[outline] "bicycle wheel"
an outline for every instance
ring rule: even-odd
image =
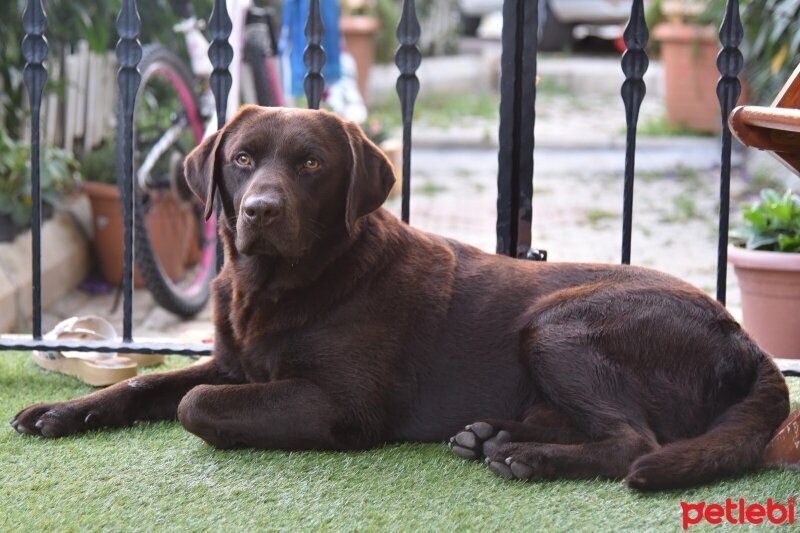
[[[166,309],[182,317],[192,316],[203,308],[209,297],[209,283],[215,272],[216,216],[204,222],[202,205],[189,190],[183,174],[183,162],[186,155],[202,140],[203,128],[197,97],[194,92],[191,73],[181,60],[170,51],[158,45],[146,45],[139,66],[142,77],[135,101],[134,116],[134,238],[137,272],[157,303]]]
[[[247,67],[252,75],[251,82],[255,91],[255,103],[262,106],[283,106],[282,93],[278,76],[277,59],[273,49],[269,26],[265,23],[248,24],[245,30],[245,39],[243,59],[243,67]],[[247,88],[243,87],[243,91],[247,93]]]

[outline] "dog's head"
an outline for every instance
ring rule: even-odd
[[[223,128],[207,138],[189,154],[185,162],[185,175],[190,188],[205,203],[205,217],[210,217],[217,191],[222,204],[225,222],[235,237],[235,247],[242,254],[299,258],[321,240],[340,233],[353,234],[360,218],[376,210],[385,200],[395,181],[393,170],[385,155],[367,138],[355,123],[345,121],[331,113],[322,111],[244,106]]]

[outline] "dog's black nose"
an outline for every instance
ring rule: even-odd
[[[277,198],[273,196],[250,196],[244,200],[243,209],[245,217],[254,221],[258,220],[264,222],[268,222],[278,217],[282,210],[282,202]]]

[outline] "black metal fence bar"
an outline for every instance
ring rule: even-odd
[[[170,343],[156,342],[131,342],[116,340],[90,341],[66,340],[39,340],[14,336],[0,338],[0,350],[21,350],[28,351],[32,350],[55,351],[92,351],[108,353],[124,353],[169,354],[196,356],[211,355],[211,346],[204,344]]]
[[[209,46],[208,56],[212,66],[212,71],[209,78],[210,89],[214,95],[217,119],[217,128],[221,129],[224,125],[226,120],[228,96],[232,85],[232,77],[230,73],[229,66],[233,58],[233,49],[229,42],[229,37],[232,31],[232,22],[228,14],[225,0],[215,0],[209,20],[209,32],[212,40]],[[224,261],[224,252],[222,244],[218,239],[216,250],[216,268],[219,273]],[[217,197],[216,208],[217,224],[220,224],[222,210],[221,203]],[[213,191],[209,198],[217,196],[217,192]]]
[[[499,128],[497,226],[497,253],[515,257],[526,257],[531,243],[534,130],[535,117],[537,32],[539,0],[505,0],[503,6],[503,18],[505,22],[502,33],[500,123]]]
[[[623,35],[626,50],[622,57],[621,66],[626,78],[620,90],[626,113],[626,148],[623,197],[622,264],[630,264],[633,205],[636,142],[639,111],[646,92],[646,86],[643,77],[649,66],[649,59],[645,51],[649,38],[649,33],[644,14],[643,0],[634,0],[631,9],[631,15]]]
[[[401,217],[404,222],[408,223],[410,219],[411,143],[413,114],[415,101],[419,91],[420,85],[416,72],[422,62],[422,56],[417,46],[421,33],[420,25],[416,13],[415,0],[403,0],[401,15],[396,32],[399,44],[395,57],[395,62],[400,72],[396,85],[396,89],[400,102],[403,127],[403,143],[402,194]]]
[[[22,43],[22,53],[26,62],[23,75],[29,98],[31,110],[31,193],[32,209],[31,216],[32,238],[32,302],[33,318],[32,331],[34,339],[41,339],[42,334],[41,317],[41,199],[40,168],[40,113],[43,90],[47,77],[47,71],[43,63],[47,56],[48,46],[44,34],[48,24],[41,0],[29,0],[23,14],[23,28],[26,34]]]
[[[304,31],[308,44],[304,51],[303,58],[307,71],[304,81],[304,89],[309,109],[319,109],[325,83],[321,72],[326,60],[326,54],[321,44],[324,34],[324,25],[322,20],[319,0],[309,0],[309,12]]]
[[[133,231],[134,204],[135,198],[133,179],[133,119],[135,99],[141,79],[138,67],[142,54],[142,48],[138,38],[140,27],[140,20],[135,0],[124,0],[117,20],[116,27],[120,38],[116,48],[116,52],[119,65],[118,75],[119,95],[118,111],[117,115],[119,132],[118,142],[117,173],[123,185],[121,194],[124,216],[124,261],[123,284],[123,341],[132,342],[133,288],[134,236]]]
[[[731,157],[732,159],[732,137],[728,122],[728,117],[735,106],[741,92],[741,84],[738,78],[744,64],[742,52],[738,49],[745,35],[740,17],[738,0],[728,0],[724,19],[721,25],[719,35],[722,48],[717,57],[717,65],[721,75],[717,88],[717,94],[720,104],[722,126],[721,135],[722,142],[721,151],[719,229],[717,276],[717,300],[724,305],[726,301],[727,267],[727,253],[729,222]]]

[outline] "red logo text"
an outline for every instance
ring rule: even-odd
[[[767,522],[774,524],[795,524],[795,498],[791,497],[784,502],[774,502],[771,498],[767,499],[765,504],[757,503],[748,504],[741,498],[735,501],[730,498],[726,499],[724,505],[713,503],[707,504],[703,501],[696,503],[681,502],[682,514],[682,526],[684,530],[703,521],[709,524],[716,525],[725,521],[730,524],[760,524]]]

